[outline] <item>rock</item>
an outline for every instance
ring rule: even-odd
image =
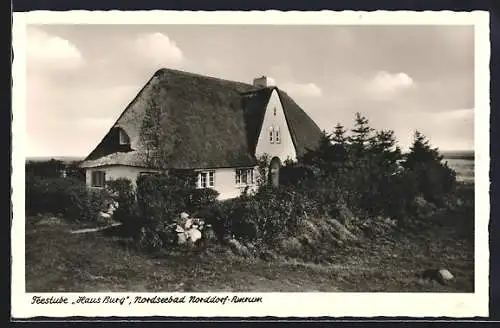
[[[189,218],[187,219],[186,220],[184,224],[184,229],[186,229],[186,230],[191,228],[193,224],[193,220]]]
[[[205,223],[203,219],[199,218],[192,218],[193,226],[194,227],[201,231],[204,229]]]
[[[183,245],[187,243],[187,238],[188,240],[186,233],[182,232],[183,233],[178,233],[177,236],[178,237],[177,241],[178,245]]]
[[[180,225],[176,225],[175,232],[179,233],[183,233],[185,232],[184,227],[183,229]]]
[[[441,284],[444,285],[448,283],[453,280],[454,280],[454,276],[451,273],[451,272],[446,269],[429,269],[424,271],[421,275],[421,278],[431,281],[436,281]]]
[[[100,214],[99,214],[101,218],[108,219],[110,219],[112,215],[112,214],[104,212],[100,212]]]
[[[202,225],[204,224],[204,220],[200,218],[192,218],[193,224]]]
[[[454,279],[454,277],[451,272],[446,269],[440,269],[438,272],[438,281],[444,284]]]
[[[186,232],[187,238],[194,243],[200,239],[201,239],[201,233],[198,229],[194,228],[192,228]]]
[[[109,204],[107,212],[110,213],[108,212],[113,212],[117,209],[117,205],[115,203],[117,202],[114,202]]]
[[[180,219],[183,220],[187,220],[189,218],[189,214],[185,212],[182,212],[180,215]]]

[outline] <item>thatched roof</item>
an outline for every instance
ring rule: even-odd
[[[82,167],[93,167],[107,165],[126,165],[143,167],[154,166],[146,160],[152,150],[145,135],[156,128],[162,133],[158,143],[160,147],[156,150],[166,167],[184,169],[251,166],[256,164],[255,150],[263,119],[266,106],[275,87],[264,88],[242,83],[215,78],[169,69],[158,70],[127,107],[103,139],[83,162]],[[298,105],[284,92],[276,88],[280,97],[298,157],[309,148],[314,148],[321,135],[320,129]],[[130,145],[119,145],[118,129],[124,130],[130,139]]]

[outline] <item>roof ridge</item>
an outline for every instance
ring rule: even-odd
[[[170,168],[229,167],[255,165],[255,148],[271,92],[277,92],[284,109],[291,133],[295,135],[294,144],[299,153],[319,140],[320,131],[316,124],[290,96],[276,86],[259,86],[175,69],[159,68],[151,77],[126,107],[113,125],[119,124],[130,136],[132,152],[120,153],[118,134],[112,127],[90,154],[84,160],[88,165],[91,160],[94,165],[136,165],[146,161],[143,155],[144,146],[141,140],[144,123],[150,120],[164,131],[161,136],[162,142],[158,150],[164,152]],[[159,118],[147,117],[146,112],[152,99],[157,99],[162,116]],[[156,87],[164,90],[158,93]]]
[[[153,75],[154,76],[158,76],[158,77],[166,72],[170,72],[180,74],[186,75],[187,76],[198,77],[202,78],[215,80],[223,82],[232,83],[236,83],[244,85],[250,87],[257,88],[253,84],[244,82],[226,79],[221,78],[213,76],[206,75],[198,73],[195,73],[177,69],[167,68],[164,67],[157,70]]]

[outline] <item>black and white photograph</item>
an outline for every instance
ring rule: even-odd
[[[377,12],[360,14],[271,12],[231,14],[175,12],[138,13],[102,12],[32,13],[14,15],[13,188],[13,305],[20,316],[55,315],[239,315],[437,315],[460,316],[486,315],[488,310],[489,130],[488,13],[445,13]]]

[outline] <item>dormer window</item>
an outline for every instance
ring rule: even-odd
[[[122,145],[129,145],[130,143],[130,139],[126,132],[123,129],[119,128],[119,144]]]

